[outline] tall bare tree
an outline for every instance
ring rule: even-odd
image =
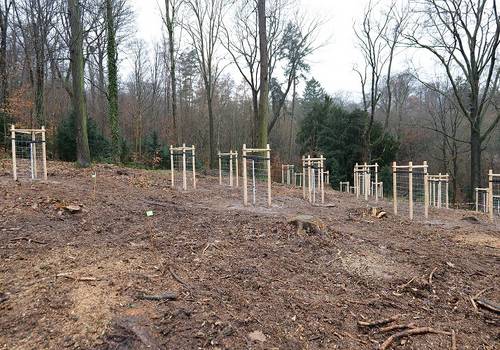
[[[81,19],[82,15],[81,5],[78,0],[68,0],[68,15],[70,27],[70,55],[72,78],[72,102],[73,112],[75,116],[76,134],[76,152],[77,164],[82,167],[87,167],[91,165],[90,152],[88,139],[87,120],[87,113],[85,97],[84,66],[83,41],[83,28]]]
[[[170,79],[171,98],[172,114],[172,128],[173,136],[178,144],[180,141],[177,124],[177,91],[176,68],[175,32],[178,25],[178,15],[184,0],[165,0],[165,13],[163,16],[163,20],[167,30],[168,36],[168,55],[170,66],[170,73],[169,71]]]
[[[362,68],[354,68],[360,79],[363,102],[363,106],[368,115],[362,135],[363,140],[362,155],[363,161],[369,162],[371,158],[371,147],[382,140],[371,140],[371,135],[378,106],[384,89],[387,95],[385,106],[385,129],[387,129],[392,103],[392,91],[390,82],[393,68],[393,62],[397,47],[400,43],[407,18],[407,9],[398,9],[395,2],[391,3],[388,8],[380,9],[371,0],[366,8],[362,21],[359,26],[355,26],[355,33],[358,45],[364,60]]]
[[[200,71],[203,82],[208,110],[209,124],[209,141],[210,167],[215,168],[216,158],[215,133],[214,135],[215,126],[213,104],[214,95],[217,81],[222,71],[221,61],[217,56],[217,48],[220,43],[222,28],[223,12],[226,4],[226,0],[186,0],[186,2],[189,12],[193,17],[193,22],[186,24],[186,29],[190,37],[192,46],[195,50]]]
[[[415,10],[416,26],[407,36],[408,40],[416,47],[425,49],[433,55],[441,65],[451,85],[457,109],[468,119],[470,134],[469,138],[470,148],[470,196],[475,187],[481,186],[481,156],[484,145],[489,139],[500,120],[500,110],[495,111],[496,115],[489,121],[486,119],[487,113],[491,112],[495,96],[498,94],[500,67],[498,60],[500,40],[500,23],[496,0],[424,0],[419,2]],[[460,85],[461,77],[465,78],[468,93],[463,95]]]
[[[268,141],[268,131],[269,109],[269,59],[268,42],[266,16],[266,0],[258,0],[257,7],[258,20],[259,42],[260,66],[260,76],[259,99],[259,114],[257,126],[257,147],[265,148]]]

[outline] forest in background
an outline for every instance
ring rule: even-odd
[[[452,199],[462,203],[476,186],[484,185],[487,169],[499,169],[500,135],[498,124],[500,118],[499,65],[500,25],[495,0],[435,0],[368,3],[350,30],[354,30],[363,64],[353,65],[360,82],[360,101],[329,93],[321,87],[320,78],[309,75],[315,51],[327,44],[318,41],[317,33],[328,28],[326,19],[309,19],[294,0],[167,0],[160,2],[163,39],[159,42],[144,42],[133,35],[139,25],[128,0],[3,0],[0,5],[0,125],[3,135],[3,149],[8,155],[10,123],[26,127],[47,126],[49,157],[88,164],[83,139],[88,139],[88,152],[94,161],[118,162],[153,168],[168,167],[168,145],[181,143],[195,144],[203,168],[214,167],[216,150],[240,149],[242,144],[255,145],[269,142],[273,151],[273,163],[298,163],[302,154],[320,152],[327,155],[329,168],[335,180],[349,180],[355,162],[378,162],[386,167],[392,161],[429,161],[432,173],[449,173],[452,181]],[[395,58],[406,50],[419,50],[433,57],[441,74],[430,77],[411,66],[402,66]],[[124,58],[130,63],[130,69],[123,69]],[[237,74],[230,74],[229,65]]]

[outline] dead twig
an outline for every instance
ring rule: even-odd
[[[368,328],[380,326],[393,322],[397,320],[402,316],[400,315],[395,315],[388,318],[372,321],[368,322],[364,321],[359,321],[357,322],[359,326],[366,327],[370,327]]]
[[[434,329],[430,327],[418,327],[420,328],[415,328],[403,331],[392,335],[383,342],[378,350],[385,350],[389,348],[394,342],[402,338],[414,335],[429,334],[429,333],[436,334],[441,334],[450,336],[452,333]]]
[[[431,272],[429,275],[428,281],[430,286],[431,284],[432,286],[432,279],[434,274],[438,267],[435,267]]]
[[[191,290],[192,289],[190,285],[185,282],[175,273],[171,267],[168,268],[168,269],[173,278],[179,283],[189,290]]]
[[[24,240],[28,241],[28,243],[32,243],[31,242],[43,245],[45,245],[48,243],[41,241],[37,241],[39,240],[32,239],[28,237],[18,237],[10,240],[12,242]]]
[[[495,303],[485,299],[473,299],[477,305],[478,305],[483,308],[495,313],[500,314],[500,305],[496,304]]]

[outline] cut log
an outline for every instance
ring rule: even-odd
[[[166,292],[158,295],[154,295],[140,294],[137,298],[141,300],[159,301],[168,300],[177,300],[177,294],[173,292]]]

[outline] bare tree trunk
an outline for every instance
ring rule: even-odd
[[[259,108],[259,112],[257,136],[257,146],[261,148],[265,148],[268,142],[268,131],[269,109],[269,64],[268,45],[266,25],[266,0],[258,0],[257,6],[258,16],[259,40],[260,64],[260,85]]]
[[[471,169],[470,188],[470,198],[472,198],[472,193],[476,187],[481,187],[481,152],[482,154],[481,145],[481,141],[480,130],[472,124],[471,131],[470,139],[471,149],[471,154],[470,165]]]
[[[86,167],[90,166],[90,154],[87,130],[87,115],[84,91],[84,68],[83,45],[83,30],[81,20],[81,12],[78,0],[68,0],[69,19],[71,32],[70,39],[70,55],[72,76],[73,92],[72,97],[73,111],[75,115],[77,164],[82,167]]]
[[[288,158],[290,164],[292,160],[293,137],[293,133],[295,131],[293,130],[295,114],[296,96],[296,91],[297,79],[294,79],[293,85],[292,96],[291,116],[290,117],[290,127],[289,134],[290,132],[289,139],[289,147]]]
[[[172,104],[172,124],[174,140],[178,143],[180,143],[179,135],[177,131],[177,100],[176,77],[176,70],[175,53],[174,42],[175,38],[174,33],[174,24],[176,13],[175,14],[176,8],[175,4],[171,4],[173,0],[165,0],[165,5],[166,9],[165,20],[168,34],[169,46],[170,72],[170,77]]]
[[[112,0],[106,0],[107,41],[108,71],[108,116],[111,133],[112,149],[112,158],[115,163],[120,162],[120,151],[121,147],[119,118],[118,113],[118,76],[116,44],[115,32],[116,30],[114,22],[112,7]]]

